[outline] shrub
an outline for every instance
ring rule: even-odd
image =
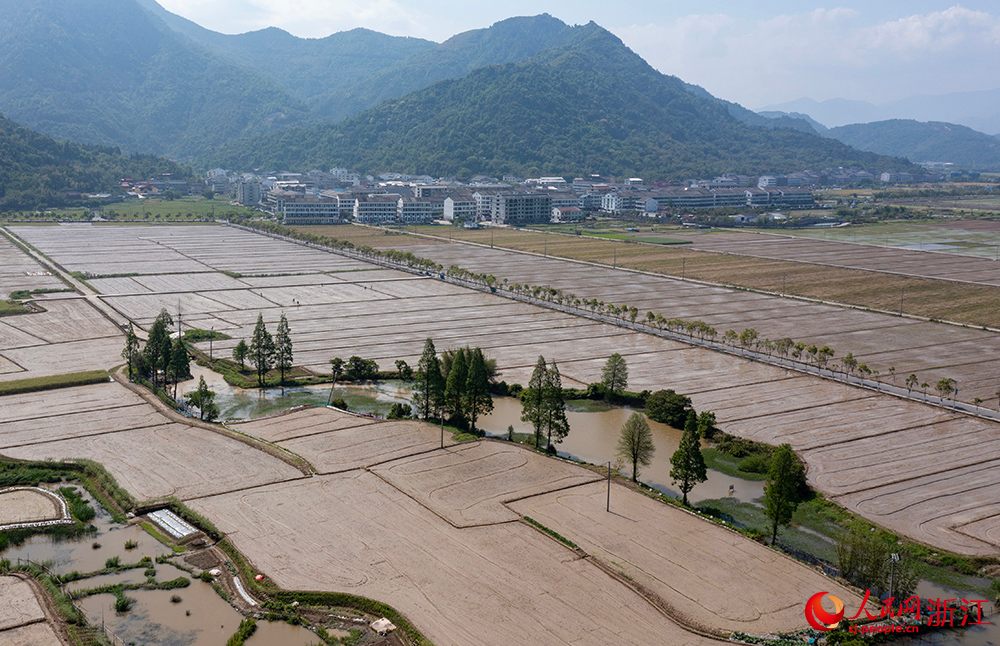
[[[650,394],[646,401],[646,414],[650,419],[679,429],[683,429],[689,412],[693,410],[691,398],[676,393],[671,389],[666,390],[660,390]]]
[[[770,463],[770,453],[759,452],[751,454],[741,459],[738,465],[739,470],[750,473],[767,473]]]

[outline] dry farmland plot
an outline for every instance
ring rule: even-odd
[[[89,458],[104,464],[121,485],[140,499],[173,495],[186,498],[301,477],[299,470],[251,446],[206,429],[174,423],[152,411],[148,404],[131,405],[136,396],[119,384],[100,384],[17,396],[0,398],[2,431],[11,431],[11,438],[2,449],[3,454],[20,459],[56,459]],[[107,404],[101,405],[101,395],[107,396]]]
[[[925,437],[925,428],[949,430],[943,441],[951,457],[970,450],[954,426],[940,426],[941,411],[775,368],[476,292],[460,290],[439,281],[380,270],[292,276],[294,286],[284,287],[270,277],[251,288],[180,295],[186,320],[212,321],[232,334],[233,340],[216,343],[215,352],[228,354],[238,339],[248,337],[259,310],[245,309],[263,299],[275,305],[260,311],[272,328],[282,310],[289,316],[298,363],[326,373],[330,357],[357,355],[374,358],[386,369],[399,357],[414,363],[427,336],[433,337],[439,349],[476,344],[498,359],[504,379],[524,383],[539,354],[560,364],[565,384],[579,386],[598,380],[604,359],[615,351],[624,355],[630,366],[630,389],[669,387],[692,396],[697,409],[715,410],[723,428],[812,452],[835,440],[834,435],[865,429],[850,441],[874,435],[881,426],[905,456],[910,437]],[[763,335],[832,343],[840,358],[848,351],[886,375],[889,368],[871,359],[878,352],[890,357],[900,381],[912,368],[929,383],[945,375],[958,380],[962,398],[992,397],[990,353],[994,336],[982,332],[786,300],[692,283],[477,247],[436,243],[418,248],[419,253],[519,282],[554,284],[577,294],[627,302],[636,298],[670,317],[674,307],[718,323],[752,321]],[[904,506],[889,513],[864,502],[859,492],[929,478],[936,465],[919,459],[908,473],[895,464],[883,470],[866,444],[867,453],[855,460],[856,474],[845,470],[841,454],[814,453],[809,478],[822,490],[837,494],[845,505],[911,535],[970,553],[996,553],[998,544],[981,542],[978,537],[995,535],[988,522],[980,521],[972,538],[950,527],[968,522],[964,510],[924,533],[925,516],[918,506]],[[273,439],[313,460],[323,472],[343,471],[431,448],[437,439],[432,432],[415,444],[406,433],[375,435],[363,426],[327,429],[314,419],[306,429],[249,432]],[[200,227],[197,240],[156,227],[136,230],[191,252],[198,242],[226,237],[231,243],[218,252],[225,259],[247,253],[238,245],[249,238],[248,247],[314,253],[300,247],[229,229]],[[171,307],[179,294],[153,294],[107,297],[108,301],[146,322],[162,307]],[[991,469],[968,486],[985,494],[969,496],[974,508],[984,508],[987,495],[1000,496],[1000,472]],[[921,494],[929,503],[948,507],[950,496],[924,489]],[[994,424],[986,424],[976,438],[987,443],[1000,434]],[[217,265],[206,249],[197,250],[206,265]],[[845,484],[852,478],[865,484],[853,488]],[[957,456],[944,468],[958,469]],[[89,438],[71,440],[85,446]]]
[[[120,330],[106,319],[89,303],[83,299],[74,297],[66,299],[51,299],[44,302],[47,311],[2,318],[0,322],[0,356],[19,368],[15,371],[0,371],[0,381],[77,372],[99,368],[108,368],[121,362],[122,336]]]
[[[55,494],[42,492],[34,489],[18,488],[14,489],[0,490],[0,526],[17,523],[27,523],[63,519],[63,507]]]
[[[394,426],[385,422],[342,428],[349,414],[309,409],[272,419],[287,429],[300,419],[304,426],[320,432],[306,437],[353,452],[340,473],[195,500],[192,504],[226,531],[239,549],[280,585],[300,589],[332,589],[381,599],[411,617],[435,643],[487,644],[492,643],[648,643],[648,636],[633,636],[630,626],[640,625],[671,644],[700,639],[665,621],[658,611],[632,593],[550,538],[520,522],[504,503],[517,500],[516,512],[577,491],[586,503],[575,511],[611,524],[579,536],[590,541],[586,548],[608,562],[624,558],[659,587],[651,590],[687,622],[713,630],[790,630],[801,626],[800,599],[830,583],[817,573],[735,534],[616,485],[614,499],[619,508],[613,520],[604,513],[603,485],[590,484],[601,477],[574,465],[561,463],[515,445],[490,441],[426,450],[420,425]],[[633,534],[636,545],[648,536],[657,547],[650,558],[633,547],[621,551],[622,539],[603,530],[620,522],[638,523],[644,527]],[[394,453],[399,432],[410,434],[409,454],[365,469],[380,454]],[[359,438],[391,438],[391,446],[373,444],[357,453],[354,441]],[[263,429],[264,420],[242,426]],[[707,569],[718,577],[702,576]]]
[[[689,513],[663,504],[619,486],[613,486],[609,514],[605,510],[607,484],[592,484],[521,500],[510,505],[512,509],[537,521],[573,541],[591,555],[618,569],[666,601],[676,612],[698,624],[757,634],[792,630],[801,624],[801,596],[812,587],[831,591],[852,606],[859,602],[852,591],[821,576],[791,559],[717,525],[693,520]]]
[[[367,420],[360,420],[358,425],[282,441],[279,445],[309,461],[319,473],[336,473],[370,466],[398,458],[430,451],[439,448],[441,440],[438,428],[425,423],[412,421],[386,421],[368,425]],[[444,439],[445,447],[454,443],[447,433]],[[331,411],[335,415],[345,415]]]
[[[1000,362],[994,362],[985,376],[983,361],[999,358],[981,349],[995,338],[994,333],[934,324],[917,324],[912,320],[731,290],[660,277],[638,275],[609,268],[582,265],[559,260],[465,245],[439,244],[407,247],[417,255],[429,257],[445,265],[456,264],[476,271],[493,273],[514,283],[550,285],[584,298],[597,298],[606,302],[631,304],[636,301],[642,304],[641,317],[647,309],[669,317],[700,318],[716,326],[720,333],[726,329],[740,330],[753,326],[762,336],[774,339],[789,336],[799,341],[831,346],[840,358],[851,351],[858,360],[886,375],[892,366],[899,375],[917,371],[919,378],[932,384],[943,377],[957,379],[962,399],[970,402],[974,397],[991,398],[995,390],[983,376],[1000,379]],[[968,347],[958,348],[944,360],[928,365],[922,361],[921,352],[911,349],[940,343],[943,338],[950,340],[968,339],[974,342]],[[873,355],[898,351],[886,362]]]
[[[551,461],[518,445],[489,441],[481,441],[405,458],[376,466],[371,471],[459,528],[518,520],[518,515],[510,511],[503,503],[541,493],[564,489],[603,479],[600,475],[571,464]]]
[[[45,615],[30,586],[27,582],[17,577],[8,575],[0,577],[0,631],[4,631],[12,627],[46,619]],[[8,643],[2,640],[6,638],[5,632],[0,632],[0,642]]]
[[[65,289],[66,285],[14,245],[6,236],[0,234],[0,298],[4,299],[8,298],[11,292],[22,290],[53,289]]]
[[[296,589],[334,589],[381,600],[411,618],[431,641],[439,645],[514,644],[648,644],[651,635],[669,644],[706,644],[712,641],[687,632],[589,562],[521,522],[458,530],[370,472],[353,471],[193,501],[193,506],[231,536],[235,546],[281,586]]]

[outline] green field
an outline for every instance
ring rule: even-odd
[[[0,214],[0,220],[19,221],[91,221],[94,213],[103,219],[114,222],[131,221],[171,221],[192,222],[224,218],[231,215],[246,215],[255,212],[251,209],[240,206],[231,206],[228,201],[221,199],[208,200],[200,196],[193,196],[169,201],[154,199],[112,203],[92,211],[84,208],[72,208],[48,210],[43,212],[12,212]]]
[[[583,234],[586,237],[594,237],[612,240],[631,241],[653,244],[671,245],[682,244],[690,244],[692,240],[687,240],[646,235],[639,233],[632,234],[630,233],[588,233]]]

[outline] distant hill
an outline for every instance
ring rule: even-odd
[[[952,162],[959,168],[982,170],[1000,170],[1000,141],[995,137],[981,133],[961,125],[939,122],[923,122],[897,119],[864,124],[853,124],[830,129],[827,135],[858,149],[892,156],[905,157],[915,162],[932,161]]]
[[[794,119],[803,121],[810,126],[812,132],[819,134],[823,134],[827,132],[828,128],[806,114],[797,112],[792,113],[775,111],[764,111],[764,112],[755,113],[759,116],[776,121],[780,123],[788,119]]]
[[[19,125],[0,115],[0,211],[23,210],[62,206],[69,203],[63,191],[118,193],[118,179],[125,177],[145,178],[161,173],[169,173],[180,179],[194,179],[189,168],[149,155],[124,156],[116,148],[78,144],[70,141],[58,141]]]
[[[642,176],[651,179],[704,177],[726,171],[750,173],[780,172],[839,165],[904,168],[908,163],[854,150],[836,141],[793,130],[750,127],[731,116],[725,103],[695,94],[679,79],[658,73],[607,31],[592,23],[574,32],[573,43],[541,51],[525,62],[483,67],[458,80],[443,81],[398,99],[389,100],[342,123],[303,130],[291,130],[226,146],[198,160],[203,164],[230,167],[304,168],[333,163],[365,171],[423,172],[441,175],[583,173]]]
[[[580,31],[581,27],[572,27],[547,14],[503,20],[489,27],[460,33],[439,44],[420,39],[394,37],[363,29],[337,33],[322,39],[302,39],[275,28],[235,35],[225,35],[204,28],[164,9],[154,0],[137,0],[173,29],[217,53],[239,61],[266,75],[306,104],[325,122],[339,121],[390,98],[399,97],[442,80],[461,78],[478,67],[522,61],[542,50],[571,43]]]
[[[573,43],[583,36],[585,28],[570,26],[547,14],[512,18],[495,23],[491,27],[463,32],[398,64],[358,80],[340,96],[332,96],[327,104],[318,108],[323,115],[343,118],[379,104],[384,100],[405,95],[443,80],[462,78],[474,70],[485,66],[524,61],[540,51]]]
[[[175,32],[132,0],[0,0],[0,110],[12,119],[51,136],[91,143],[119,145],[130,151],[164,153],[180,157],[205,151],[233,138],[265,133],[283,125],[314,123],[305,106],[263,76],[220,57]]]
[[[206,29],[161,7],[155,0],[137,0],[140,4],[162,20],[167,26],[208,49],[241,65],[245,65],[266,76],[301,101],[325,121],[339,120],[348,114],[344,95],[380,72],[439,45],[431,41],[416,38],[396,37],[361,28],[333,34],[325,38],[313,39],[299,38],[274,27],[236,35],[226,35]],[[408,87],[391,96],[397,96],[416,88]]]
[[[806,98],[762,108],[757,112],[775,111],[804,113],[829,127],[896,119],[909,119],[921,121],[936,121],[958,124],[986,133],[1000,133],[1000,88],[991,90],[967,92],[958,92],[936,95],[916,95],[878,105],[863,101],[836,99],[819,102]]]

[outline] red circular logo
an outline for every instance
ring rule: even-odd
[[[805,606],[805,616],[809,624],[815,629],[819,631],[828,631],[837,628],[844,614],[844,604],[840,599],[824,591],[813,595],[807,602]],[[834,604],[835,610],[833,613],[829,613],[822,607],[821,602],[823,597],[828,595]]]

